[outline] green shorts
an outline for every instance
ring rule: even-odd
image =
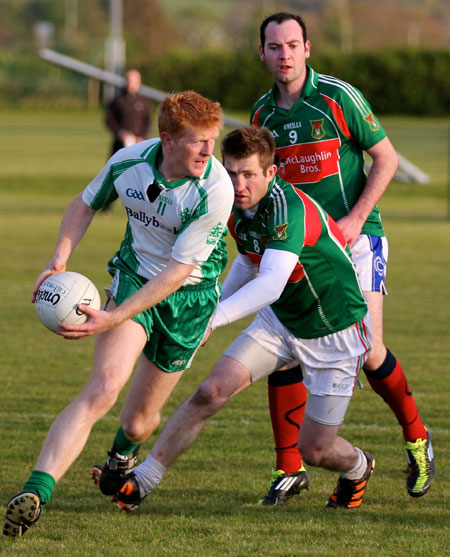
[[[184,286],[153,307],[131,318],[144,327],[148,340],[144,348],[143,353],[148,359],[165,372],[176,372],[189,368],[203,338],[207,327],[217,306],[220,295],[220,286],[214,281],[209,281],[198,285]],[[125,269],[119,264],[120,268],[109,263],[108,270],[113,276],[111,290],[115,303],[119,305],[134,294],[146,284],[147,280]]]

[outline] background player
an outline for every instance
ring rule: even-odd
[[[274,161],[274,141],[270,130],[253,126],[232,131],[224,139],[222,145],[223,162],[233,182],[235,202],[229,225],[239,251],[225,282],[223,295],[213,322],[213,328],[227,324],[259,310],[254,322],[231,344],[208,377],[171,417],[146,460],[133,471],[115,497],[118,505],[126,511],[134,511],[145,496],[160,482],[167,467],[195,441],[208,420],[233,396],[280,365],[296,357],[304,366],[306,383],[310,392],[299,440],[306,463],[341,472],[336,489],[329,499],[327,507],[357,508],[361,505],[366,485],[374,466],[373,458],[339,436],[338,432],[354,389],[355,381],[370,347],[367,309],[345,241],[335,222],[307,195],[276,176]]]
[[[299,16],[282,12],[270,16],[261,23],[259,53],[275,80],[273,88],[256,102],[251,113],[251,123],[270,128],[274,135],[280,176],[305,191],[318,201],[337,222],[348,243],[369,308],[373,331],[373,347],[364,367],[369,384],[390,406],[403,430],[408,460],[407,490],[410,495],[419,497],[428,491],[434,476],[434,464],[430,433],[424,427],[402,368],[393,354],[385,347],[383,339],[383,300],[388,247],[376,204],[388,186],[397,168],[397,155],[386,134],[360,91],[335,77],[319,74],[306,64],[311,47],[304,21]],[[307,485],[307,475],[303,468],[296,441],[306,402],[306,390],[301,381],[301,370],[300,366],[286,373],[269,376],[269,401],[277,454],[277,463],[269,490],[262,503],[268,505],[282,504],[299,490],[299,485]],[[367,152],[374,161],[367,177],[364,171],[363,151]]]
[[[147,138],[151,124],[151,105],[150,101],[139,93],[142,81],[141,75],[139,71],[135,69],[131,69],[126,72],[126,85],[124,89],[117,94],[113,100],[108,106],[106,112],[106,124],[113,134],[113,138],[110,155],[111,156],[124,147],[130,146],[140,142]],[[101,208],[103,213],[109,213],[111,208],[109,204]]]
[[[113,141],[111,151],[111,156],[120,149],[142,141],[147,137],[150,129],[151,121],[151,105],[148,99],[139,94],[139,90],[141,86],[141,75],[139,71],[135,69],[131,69],[126,72],[126,86],[124,90],[119,93],[107,107],[106,116],[106,124],[113,134]]]
[[[222,123],[221,106],[191,91],[168,96],[160,105],[158,120],[160,138],[150,140],[122,150],[113,156],[96,178],[71,203],[65,213],[52,259],[36,281],[33,297],[41,283],[48,276],[65,270],[70,256],[87,229],[96,211],[119,196],[128,218],[126,233],[119,250],[107,264],[112,277],[112,297],[105,311],[88,311],[86,306],[80,304],[80,309],[88,314],[89,320],[81,327],[63,325],[59,334],[69,339],[101,333],[97,338],[92,375],[83,391],[57,418],[50,429],[34,470],[21,492],[8,502],[3,532],[7,536],[20,537],[37,521],[57,482],[80,454],[94,425],[113,405],[138,362],[121,415],[121,424],[114,443],[114,450],[123,460],[132,459],[138,447],[158,426],[160,410],[185,369],[189,367],[217,304],[220,293],[219,276],[226,263],[225,241],[223,235],[233,202],[233,187],[227,172],[211,154]]]

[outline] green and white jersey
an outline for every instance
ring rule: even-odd
[[[236,241],[239,252],[245,255],[258,267],[266,249],[284,250],[298,255],[298,261],[280,297],[271,306],[278,319],[298,338],[318,338],[347,328],[362,319],[368,311],[345,240],[335,221],[309,196],[277,176],[273,179],[265,196],[259,203],[256,214],[251,218],[241,211],[234,209],[229,221],[230,232]]]
[[[217,158],[211,158],[203,175],[199,178],[189,177],[167,183],[158,171],[156,162],[161,143],[159,139],[151,139],[121,150],[114,155],[98,175],[85,189],[82,196],[84,202],[91,208],[97,210],[118,198],[122,204],[128,217],[128,221],[125,236],[116,255],[131,271],[146,279],[150,279],[163,270],[171,257],[182,263],[197,265],[184,285],[198,284],[204,280],[217,280],[226,264],[226,248],[224,238],[227,220],[230,214],[234,197],[233,186],[227,173]],[[156,179],[162,190],[152,203],[148,196],[148,189]]]
[[[364,170],[363,151],[371,148],[384,138],[386,134],[361,92],[349,84],[334,77],[316,73],[309,65],[308,72],[301,98],[289,109],[280,108],[275,100],[276,85],[256,102],[251,113],[251,124],[268,127],[274,135],[279,176],[302,189],[320,203],[325,210],[336,220],[346,216],[359,198],[367,180]],[[361,233],[384,236],[379,210],[376,206],[369,216]]]

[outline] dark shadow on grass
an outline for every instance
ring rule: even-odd
[[[299,512],[300,497],[296,497],[289,505],[275,508],[263,507],[257,504],[258,498],[256,492],[249,492],[214,489],[187,489],[185,490],[167,490],[151,493],[142,504],[138,511],[131,513],[130,517],[135,515],[170,516],[183,515],[205,519],[205,515],[225,517],[240,514],[244,516],[254,513],[282,512],[295,513]],[[88,513],[110,514],[110,512],[124,514],[111,502],[111,498],[94,492],[89,500],[68,497],[61,493],[53,498],[49,504],[45,514],[53,512]],[[307,498],[303,497],[305,504]],[[312,508],[309,503],[307,508]],[[306,510],[305,505],[302,510]]]
[[[301,494],[282,507],[263,507],[257,504],[257,500],[253,491],[235,491],[216,489],[186,489],[184,490],[165,490],[157,491],[149,495],[137,512],[125,516],[131,519],[135,517],[156,519],[160,517],[168,518],[180,516],[203,520],[209,517],[231,517],[242,516],[243,521],[250,518],[261,519],[277,519],[281,512],[286,519],[307,516],[311,519],[353,522],[356,518],[376,524],[390,523],[393,527],[413,526],[419,524],[424,528],[428,527],[432,528],[443,526],[440,509],[444,511],[445,504],[437,495],[437,491],[428,493],[423,500],[408,497],[405,490],[404,497],[396,498],[395,509],[391,511],[385,499],[379,492],[372,490],[368,499],[361,508],[351,511],[340,509],[327,509],[324,501],[311,501],[310,494]],[[92,513],[94,520],[97,513],[100,520],[103,516],[124,515],[108,498],[94,493],[91,499],[82,501],[60,496],[54,498],[44,516],[52,512],[68,512],[76,514]],[[431,501],[436,512],[430,513]],[[399,506],[403,512],[398,512]]]

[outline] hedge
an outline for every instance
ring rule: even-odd
[[[387,50],[374,53],[361,52],[345,56],[339,53],[312,57],[310,62],[317,71],[333,75],[351,83],[362,91],[377,114],[401,114],[431,116],[450,115],[450,50],[433,51]],[[141,68],[144,82],[156,88],[166,91],[193,89],[214,100],[220,101],[226,110],[249,111],[254,102],[271,87],[272,79],[264,64],[260,62],[256,53],[248,51],[213,51],[200,53],[179,52],[152,59],[148,66]],[[0,107],[13,106],[79,107],[87,105],[87,79],[72,72],[58,67],[33,56],[0,50]]]
[[[313,57],[309,62],[317,71],[338,77],[361,89],[377,114],[400,114],[438,116],[450,114],[450,51],[425,51],[391,50],[374,53],[357,53],[345,56],[340,54]],[[200,55],[174,54],[153,61],[151,66],[143,70],[147,81],[155,87],[168,91],[192,88],[213,99],[219,101],[228,109],[249,110],[255,101],[272,86],[272,79],[265,66],[255,54],[247,52],[208,52]]]
[[[86,106],[87,100],[87,78],[46,62],[38,57],[4,50],[0,50],[0,108],[20,107],[59,108],[80,108]]]

